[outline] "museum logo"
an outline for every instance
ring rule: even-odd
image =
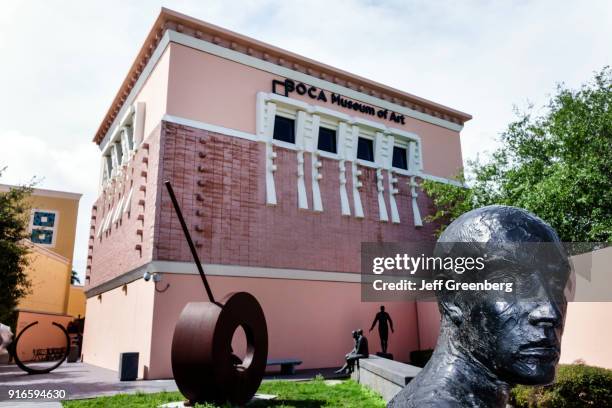
[[[395,123],[405,124],[405,116],[386,109],[378,109],[370,105],[349,99],[335,93],[328,93],[324,90],[316,87],[299,82],[297,83],[290,79],[285,79],[284,81],[272,80],[272,92],[287,97],[294,92],[300,95],[307,95],[312,99],[324,102],[330,102],[341,107],[359,112]]]

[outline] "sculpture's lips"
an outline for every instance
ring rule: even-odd
[[[560,352],[558,347],[554,346],[527,346],[522,348],[519,352],[521,356],[538,358],[546,360],[557,360],[560,356]]]

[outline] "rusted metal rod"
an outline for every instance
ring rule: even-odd
[[[213,294],[206,277],[195,247],[186,224],[179,205],[175,195],[170,181],[165,181],[164,183],[167,189],[174,207],[176,213],[182,228],[192,254],[194,260],[197,267],[202,280],[205,287],[206,292],[211,303],[216,303]]]

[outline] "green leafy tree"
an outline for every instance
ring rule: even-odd
[[[465,212],[489,204],[511,205],[527,209],[550,223],[558,232],[562,240],[569,242],[612,242],[612,70],[608,66],[596,74],[592,81],[584,85],[578,90],[571,90],[559,85],[543,114],[534,115],[532,107],[518,116],[501,135],[501,145],[486,162],[473,161],[468,163],[468,179],[460,174],[459,179],[467,184],[469,189],[428,181],[423,182],[424,191],[432,198],[435,210],[428,220],[441,222],[443,226]]]
[[[30,207],[27,199],[33,190],[29,185],[11,189],[7,192],[0,192],[0,322],[15,328],[16,318],[15,309],[19,300],[29,292],[30,286],[26,273],[29,249],[26,243],[28,236],[28,229],[30,213]],[[4,169],[0,169],[1,176]]]
[[[78,271],[72,270],[71,277],[71,285],[80,284],[81,282],[77,272]]]

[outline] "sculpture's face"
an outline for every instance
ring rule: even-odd
[[[546,384],[554,380],[556,366],[559,359],[561,339],[567,303],[564,296],[564,291],[569,273],[568,265],[560,252],[541,258],[541,248],[536,247],[531,250],[521,246],[520,253],[504,254],[489,266],[493,269],[487,272],[487,281],[513,282],[513,293],[481,292],[463,302],[464,321],[459,328],[460,341],[479,361],[488,367],[502,380],[509,383],[532,384]]]

